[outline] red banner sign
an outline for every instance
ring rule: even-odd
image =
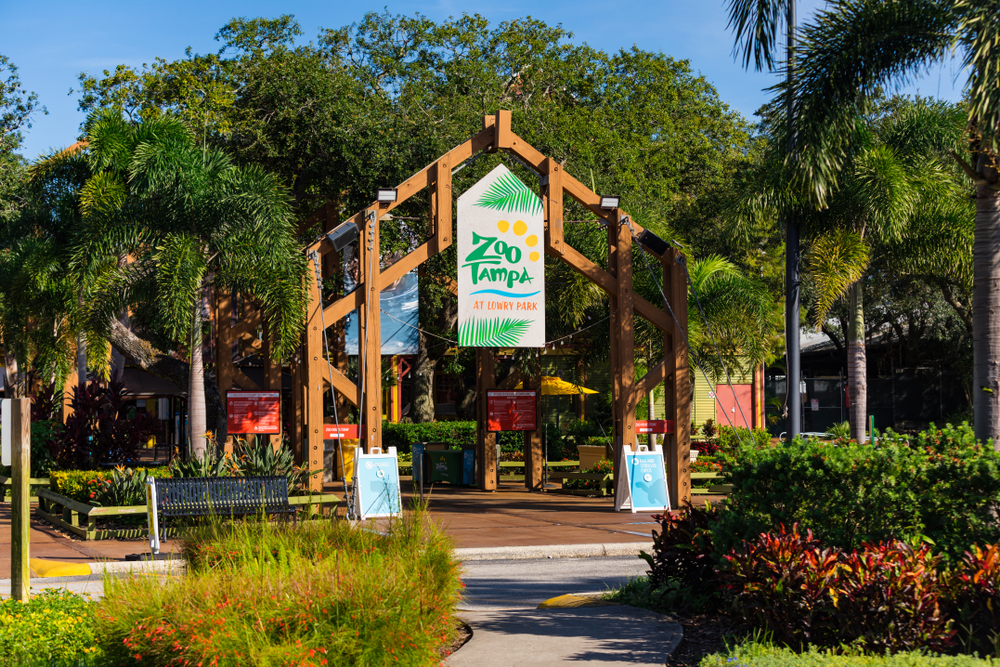
[[[531,431],[537,429],[537,392],[532,390],[487,390],[487,431]]]
[[[358,425],[348,424],[340,424],[339,426],[335,424],[324,424],[324,433],[323,437],[325,440],[332,439],[359,439],[359,429]]]
[[[276,391],[228,391],[227,396],[227,433],[232,434],[277,434],[281,433],[280,422],[280,393]]]
[[[636,434],[665,434],[674,433],[674,422],[671,420],[636,420]]]

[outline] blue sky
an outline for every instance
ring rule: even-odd
[[[769,97],[762,90],[777,81],[773,75],[744,71],[732,56],[732,35],[728,32],[725,5],[721,0],[663,0],[659,2],[578,0],[510,1],[479,3],[444,0],[424,2],[358,1],[204,1],[178,0],[169,3],[101,1],[28,3],[2,0],[0,14],[4,35],[0,50],[18,66],[24,88],[37,92],[50,115],[38,115],[27,134],[23,152],[28,158],[75,141],[83,117],[76,109],[76,95],[68,95],[83,70],[95,74],[123,63],[138,66],[158,56],[173,60],[183,57],[186,46],[203,53],[217,50],[214,34],[232,17],[276,16],[287,13],[294,14],[303,27],[305,40],[314,39],[320,28],[336,28],[358,21],[368,10],[412,15],[418,12],[436,21],[467,13],[480,13],[493,23],[530,15],[551,24],[561,23],[575,34],[576,40],[610,52],[633,46],[690,61],[692,68],[714,84],[722,99],[748,117]],[[903,92],[958,100],[963,80],[959,65],[949,64],[930,72]],[[799,0],[800,23],[824,3],[820,0]]]

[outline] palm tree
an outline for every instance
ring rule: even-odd
[[[192,132],[176,118],[164,117],[136,124],[124,120],[119,111],[103,110],[87,119],[88,157],[93,174],[79,194],[85,221],[77,239],[76,258],[81,265],[97,257],[132,258],[97,282],[91,310],[95,319],[109,324],[125,306],[155,303],[155,321],[175,340],[187,343],[190,360],[188,437],[192,453],[197,457],[205,455],[207,426],[202,351],[203,302],[209,287],[231,290],[257,303],[274,339],[274,355],[284,356],[297,346],[303,328],[308,297],[305,289],[306,261],[294,236],[288,192],[260,168],[235,166],[223,152],[197,144]]]
[[[966,87],[968,148],[965,156],[954,150],[950,154],[976,187],[976,214],[973,271],[974,418],[976,438],[1000,445],[1000,379],[994,370],[1000,365],[1000,294],[1000,265],[994,260],[1000,251],[1000,183],[997,166],[1000,155],[1000,34],[996,2],[905,0],[836,0],[821,11],[802,29],[802,44],[790,69],[797,88],[793,112],[796,119],[794,130],[786,126],[789,153],[786,164],[796,182],[804,188],[816,205],[823,206],[837,187],[840,173],[862,135],[856,119],[867,111],[881,86],[901,83],[934,62],[946,61],[955,50],[961,53],[968,76]],[[754,2],[730,0],[731,14],[747,58],[756,53],[758,65],[771,65],[775,42],[774,17],[789,1]],[[776,86],[779,91],[790,91],[791,81]]]

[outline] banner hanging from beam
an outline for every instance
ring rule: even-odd
[[[504,166],[500,165],[458,198],[458,318],[459,344],[468,347],[543,347],[545,338],[545,298],[543,249],[544,237],[543,205],[541,199]]]

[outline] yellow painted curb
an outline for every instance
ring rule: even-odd
[[[552,598],[543,602],[538,605],[537,609],[566,608],[592,607],[607,606],[615,606],[616,603],[597,598],[568,594]]]
[[[55,561],[32,558],[29,558],[29,567],[36,576],[43,578],[57,577],[88,576],[92,574],[89,564],[85,563],[76,563]]]

